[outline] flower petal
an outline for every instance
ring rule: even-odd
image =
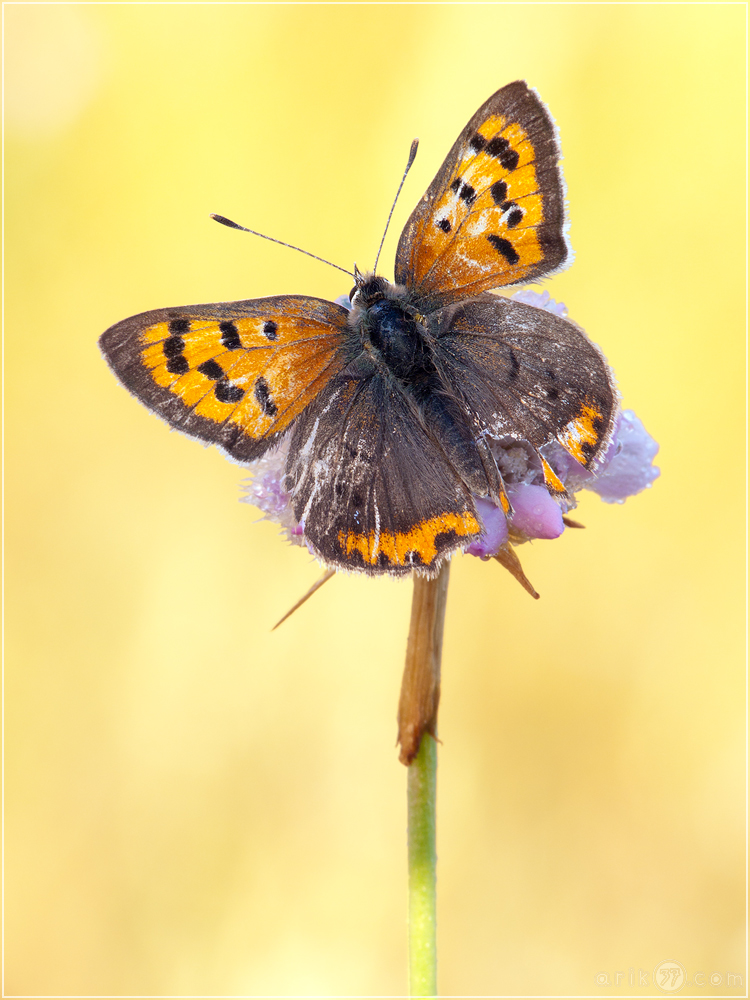
[[[564,303],[555,300],[551,298],[548,291],[539,292],[531,289],[526,288],[516,292],[511,296],[513,300],[539,308],[545,309],[545,310],[566,319],[568,313],[567,308]]]
[[[606,503],[622,503],[628,497],[636,494],[649,487],[660,474],[660,469],[651,464],[660,447],[646,431],[642,423],[633,411],[625,410],[622,415],[616,438],[617,446],[615,454],[593,481],[585,484],[585,488],[595,491]]]
[[[503,511],[490,501],[483,498],[475,497],[476,506],[483,527],[483,531],[479,538],[468,547],[466,551],[470,554],[484,558],[495,555],[508,540],[508,526],[506,517]]]
[[[564,529],[561,508],[543,486],[522,484],[514,489],[509,489],[508,493],[514,512],[511,521],[512,527],[531,538],[550,539],[559,537]]]

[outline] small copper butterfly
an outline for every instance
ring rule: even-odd
[[[232,302],[158,309],[119,322],[104,333],[99,344],[116,377],[146,406],[178,430],[222,449],[233,461],[250,463],[291,435],[284,484],[310,549],[329,567],[401,575],[416,569],[431,576],[445,557],[472,544],[483,529],[474,498],[488,498],[509,515],[512,509],[489,441],[508,439],[524,440],[537,453],[549,494],[565,500],[565,488],[539,449],[555,440],[587,470],[602,456],[611,436],[618,406],[614,379],[600,351],[574,323],[544,310],[491,293],[490,289],[527,283],[565,268],[570,262],[559,146],[553,119],[535,91],[519,80],[500,89],[479,108],[461,133],[402,231],[396,254],[395,281],[355,270],[350,307],[307,296],[283,295]]]

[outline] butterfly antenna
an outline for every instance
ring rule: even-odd
[[[373,269],[373,273],[377,271],[377,266],[384,242],[394,210],[409,171],[415,159],[417,152],[419,140],[415,138],[412,142],[406,168],[390,211]]]
[[[319,256],[295,246],[240,225],[218,214],[211,214],[211,218],[224,226],[253,234],[270,241],[295,250],[302,253],[341,271],[353,278],[354,276],[351,272]]]

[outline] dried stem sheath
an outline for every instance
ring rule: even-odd
[[[398,713],[398,741],[401,748],[399,759],[408,766],[417,755],[423,734],[428,731],[435,738],[440,689],[440,672],[443,632],[450,564],[446,561],[435,579],[431,580],[415,575],[408,643]]]

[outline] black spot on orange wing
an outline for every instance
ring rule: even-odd
[[[472,205],[475,200],[476,196],[476,190],[469,184],[463,182],[458,196],[468,205]]]
[[[269,386],[265,378],[261,376],[255,382],[253,393],[255,397],[266,415],[274,417],[278,411],[276,405],[271,397]]]
[[[183,337],[179,335],[172,335],[164,340],[162,348],[165,358],[172,358],[181,355],[185,348],[185,341]]]
[[[507,262],[512,265],[516,264],[520,259],[518,254],[512,244],[508,240],[493,234],[486,234],[486,238],[497,252],[504,257]]]
[[[519,157],[518,153],[512,149],[508,140],[501,136],[495,136],[486,145],[484,151],[499,160],[502,166],[507,170],[511,171],[515,170],[518,165]]]
[[[491,196],[496,204],[501,205],[506,200],[508,188],[507,183],[503,180],[499,180],[491,185],[490,190]]]
[[[217,382],[214,388],[214,395],[219,402],[226,403],[238,403],[245,396],[245,391],[240,387],[233,384],[226,380],[222,380]]]
[[[173,374],[181,375],[186,373],[191,369],[187,360],[182,354],[178,354],[168,358],[166,365],[167,371]]]
[[[499,159],[510,147],[508,140],[503,137],[498,135],[493,137],[485,146],[485,151],[487,154]]]
[[[208,378],[217,381],[225,377],[225,372],[221,365],[213,359],[211,359],[199,365],[197,370]]]
[[[508,170],[512,172],[517,168],[519,161],[519,155],[516,150],[510,149],[504,155],[500,157],[501,164]]]
[[[236,324],[230,320],[222,320],[219,325],[221,336],[221,342],[226,349],[232,351],[242,349],[242,344]]]

